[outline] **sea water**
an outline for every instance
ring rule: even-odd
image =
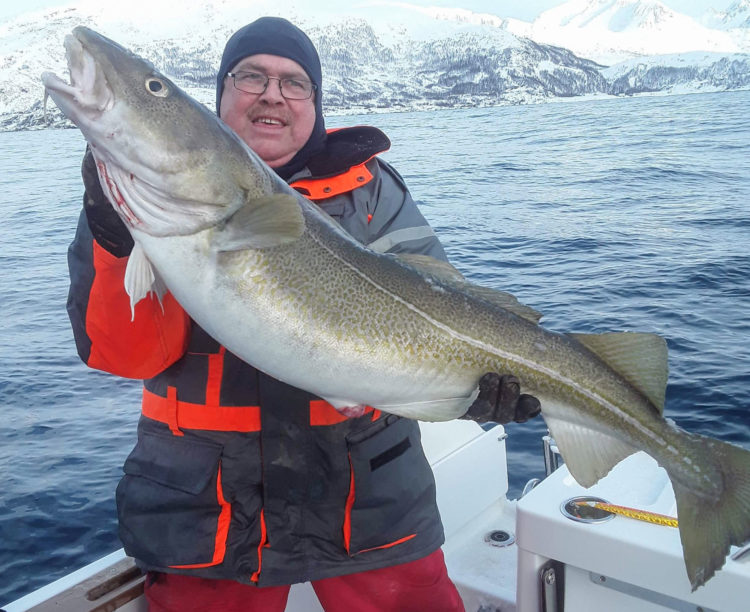
[[[559,332],[648,331],[664,336],[671,352],[666,414],[684,428],[750,447],[750,114],[750,91],[687,96],[644,97],[506,107],[328,118],[329,127],[370,123],[386,131],[394,145],[384,157],[398,169],[453,262],[471,281],[508,291],[544,314],[543,325]],[[141,384],[89,370],[78,359],[65,309],[68,285],[66,250],[74,232],[81,203],[80,163],[85,144],[78,130],[0,133],[0,534],[0,605],[120,547],[116,534],[114,492],[124,459],[134,444]],[[542,419],[527,424],[507,426],[511,497],[517,497],[526,481],[543,475],[541,437],[546,431]]]

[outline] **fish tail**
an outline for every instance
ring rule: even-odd
[[[709,494],[700,488],[681,483],[670,474],[675,494],[684,559],[688,576],[694,591],[712,577],[723,565],[731,545],[741,545],[750,538],[750,451],[729,443],[701,436],[691,435],[694,443],[701,446],[706,460],[712,464],[720,482],[714,484],[715,489]]]

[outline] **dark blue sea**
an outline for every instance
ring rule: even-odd
[[[616,99],[523,106],[330,118],[329,126],[372,124],[386,130],[394,144],[386,158],[396,165],[458,268],[472,281],[511,292],[544,314],[543,325],[560,332],[650,331],[665,336],[671,352],[666,412],[680,427],[750,446],[750,91],[713,94]],[[88,370],[77,357],[65,309],[67,286],[66,249],[73,236],[81,200],[80,161],[85,144],[78,130],[0,133],[0,575],[0,605],[14,599],[117,548],[114,493],[123,461],[134,443],[141,384]],[[541,436],[547,431],[542,421],[509,427],[510,496],[516,497],[528,479],[542,475]]]

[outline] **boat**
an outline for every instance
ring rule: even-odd
[[[646,612],[669,611],[735,612],[748,609],[750,593],[750,546],[733,547],[724,567],[703,586],[692,592],[685,570],[678,530],[674,528],[675,500],[667,473],[642,451],[620,462],[608,475],[586,490],[572,478],[548,435],[539,443],[545,458],[546,477],[530,481],[518,499],[509,499],[505,432],[503,426],[482,427],[471,421],[453,421],[445,423],[421,423],[423,444],[436,478],[438,501],[447,539],[443,547],[449,574],[459,590],[467,612],[550,612],[600,610],[611,612]],[[120,549],[1,608],[3,612],[146,612],[147,608],[143,592],[143,576],[132,560]],[[322,610],[309,583],[292,586],[286,612],[318,612]]]

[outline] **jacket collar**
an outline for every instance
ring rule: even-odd
[[[290,178],[289,182],[307,177],[322,178],[341,174],[353,167],[365,163],[376,155],[389,149],[391,143],[387,136],[379,129],[371,126],[357,126],[344,128],[328,130],[325,149],[309,159],[304,169]]]

